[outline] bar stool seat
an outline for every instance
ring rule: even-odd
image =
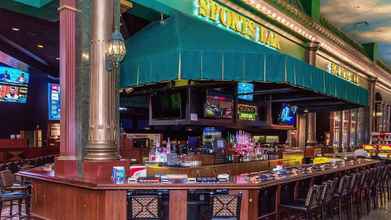
[[[313,214],[317,215],[316,214],[317,209],[321,215],[321,198],[323,190],[324,185],[313,185],[315,186],[311,186],[307,193],[306,199],[304,200],[296,200],[288,202],[285,202],[280,204],[280,208],[286,210],[296,211],[299,212],[294,214],[304,214],[306,220],[312,219]],[[297,215],[296,218],[298,218]]]

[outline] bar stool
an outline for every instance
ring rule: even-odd
[[[211,194],[210,199],[211,206],[210,215],[210,219],[215,220],[223,219],[228,220],[238,220],[240,219],[240,215],[241,203],[242,196],[239,192],[239,194]]]
[[[367,179],[368,173],[368,171],[366,170],[362,170],[361,172],[360,170],[360,175],[356,180],[356,186],[354,194],[354,204],[356,207],[356,213],[358,218],[360,218],[362,213],[361,213],[363,201],[365,201],[365,183]]]
[[[130,194],[129,196],[128,194],[128,200],[129,210],[128,220],[143,220],[147,219],[152,220],[160,220],[161,218],[161,197],[159,194],[153,195],[134,195]]]
[[[4,202],[10,202],[10,207],[9,209],[10,213],[10,217],[13,217],[13,209],[14,201],[17,201],[18,209],[18,217],[21,218],[22,216],[22,204],[24,199],[25,205],[25,210],[28,217],[30,216],[30,186],[21,184],[15,184],[15,177],[10,170],[5,170],[0,172],[1,193],[0,194],[0,213],[2,213],[3,206]]]
[[[304,214],[306,220],[310,220],[315,213],[316,216],[318,210],[320,211],[319,213],[321,214],[321,200],[323,189],[326,185],[315,185],[311,186],[307,193],[306,198],[305,200],[293,200],[295,201],[280,204],[280,207],[284,209],[289,210],[298,211],[300,215],[301,214]]]
[[[328,210],[331,210],[331,206],[334,201],[334,196],[337,186],[338,182],[338,178],[334,178],[336,179],[330,180],[324,183],[325,185],[323,189],[321,202],[321,206],[322,218],[323,219],[327,218],[330,213]],[[331,214],[330,216],[332,216],[332,211]]]

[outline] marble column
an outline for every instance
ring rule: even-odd
[[[60,0],[60,5],[58,9],[59,13],[60,27],[60,75],[61,97],[61,103],[62,105],[60,127],[61,125],[60,148],[60,160],[71,160],[76,159],[76,138],[77,134],[76,127],[76,107],[75,103],[76,99],[76,64],[75,60],[76,54],[76,15],[78,10],[76,8],[76,0]]]
[[[305,143],[308,145],[314,145],[317,143],[316,136],[316,113],[305,113],[307,114],[306,121],[307,119],[306,136]],[[310,42],[307,44],[306,53],[306,60],[308,64],[316,66],[316,60],[317,52],[319,48],[319,43],[317,42]]]
[[[89,111],[88,143],[84,150],[85,155],[84,160],[112,160],[119,159],[117,144],[117,127],[118,125],[116,116],[118,109],[116,101],[115,80],[115,71],[109,71],[107,67],[106,53],[107,45],[111,39],[111,35],[113,31],[113,20],[114,4],[113,0],[93,0],[91,11],[91,32],[90,69],[90,88]]]

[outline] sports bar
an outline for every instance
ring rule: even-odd
[[[91,220],[228,220],[311,219],[389,219],[391,207],[391,57],[391,37],[386,33],[391,26],[384,11],[391,10],[391,4],[384,0],[343,2],[332,0],[9,0],[0,3],[0,19],[8,22],[0,25],[0,190],[0,219]]]

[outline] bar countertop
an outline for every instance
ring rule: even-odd
[[[377,164],[380,161],[368,159],[359,159],[361,160],[349,161],[344,163],[333,165],[330,164],[329,168],[321,169],[312,169],[312,171],[304,173],[300,172],[292,174],[278,176],[276,174],[273,180],[261,181],[251,176],[257,176],[255,173],[246,175],[240,175],[232,177],[231,181],[222,183],[183,183],[179,184],[173,183],[132,183],[118,184],[112,182],[111,177],[98,178],[94,179],[81,176],[74,176],[70,175],[66,176],[56,174],[54,170],[46,169],[42,167],[32,169],[28,171],[22,171],[16,174],[25,178],[68,185],[95,190],[113,190],[136,189],[215,189],[219,188],[234,189],[258,189],[287,183],[318,176],[330,174],[343,171]]]

